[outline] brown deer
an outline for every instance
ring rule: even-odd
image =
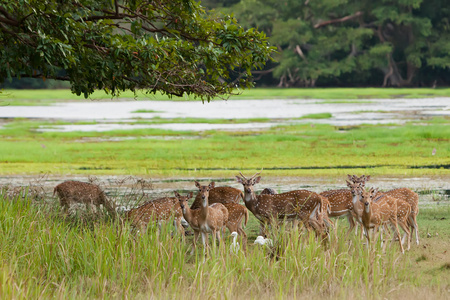
[[[214,203],[223,203],[221,204],[230,203],[239,203],[242,198],[243,201],[243,192],[238,189],[231,187],[216,187],[214,186],[209,192],[208,201],[210,205]],[[193,203],[190,208],[192,209],[196,209],[201,207],[202,197],[200,193],[198,193]]]
[[[389,223],[394,231],[395,235],[400,236],[398,225],[402,228],[408,241],[410,232],[407,224],[407,220],[410,213],[410,209],[409,205],[402,205],[400,210],[405,210],[400,213],[398,213],[397,199],[385,194],[377,196],[377,191],[372,188],[368,191],[360,189],[361,197],[360,201],[363,206],[361,218],[367,240],[370,246],[369,229],[374,228],[374,234],[376,234],[380,226]],[[403,254],[404,252],[402,241],[399,237],[400,248]],[[399,219],[398,216],[402,216]]]
[[[111,214],[112,218],[116,216],[115,206],[114,203],[109,200],[101,188],[97,185],[91,183],[87,183],[78,181],[66,181],[62,183],[57,185],[54,189],[53,195],[57,194],[59,198],[62,207],[67,215],[71,203],[74,202],[78,203],[85,204],[87,209],[90,209],[89,205],[95,205],[99,211],[100,205],[103,205],[107,211]]]
[[[240,171],[240,177],[236,176],[237,181],[243,185],[244,189],[244,202],[246,206],[255,216],[259,221],[261,225],[260,230],[261,235],[265,230],[265,225],[270,225],[277,220],[293,220],[297,219],[301,221],[307,229],[311,227],[318,233],[323,233],[324,226],[323,215],[323,197],[313,192],[305,190],[297,190],[274,195],[266,194],[256,195],[254,191],[254,185],[260,182],[261,177],[259,176],[260,172],[247,179]]]
[[[339,189],[337,190],[332,190],[321,192],[320,195],[326,197],[329,203],[325,206],[329,207],[328,216],[333,218],[338,217],[345,216],[349,223],[349,229],[347,235],[353,230],[355,226],[355,222],[351,212],[353,208],[352,195],[350,190],[346,189]]]
[[[419,236],[418,229],[417,216],[419,212],[418,202],[419,198],[418,194],[407,188],[399,188],[384,192],[377,192],[379,193],[383,193],[393,197],[400,200],[406,201],[410,205],[411,209],[411,213],[408,218],[408,224],[411,228],[411,229],[415,234],[416,240],[416,244],[419,245]],[[356,185],[359,183],[364,188],[365,182],[370,180],[370,176],[363,175],[359,177],[355,175],[348,175],[348,179],[352,181]],[[411,234],[409,239],[411,239],[413,234]]]
[[[228,229],[231,233],[236,232],[242,237],[243,245],[243,249],[246,249],[247,240],[247,236],[245,232],[242,227],[242,221],[244,221],[244,226],[246,226],[248,221],[249,216],[248,211],[246,207],[240,204],[234,203],[224,203],[224,205],[228,211],[228,219],[225,224]]]
[[[173,217],[177,229],[183,238],[185,232],[183,227],[181,224],[181,219],[183,215],[181,210],[179,197],[180,197],[187,201],[189,199],[193,197],[193,193],[191,192],[185,196],[180,196],[177,192],[174,197],[166,197],[148,201],[142,205],[127,212],[126,219],[130,221],[133,227],[137,227],[144,231],[150,222],[158,222],[159,226],[163,222],[168,220]]]
[[[225,194],[228,200],[224,201],[218,197],[219,193],[215,193],[216,196],[215,203],[221,203],[227,208],[228,214],[228,219],[225,225],[231,233],[236,232],[243,237],[243,244],[244,250],[246,246],[247,236],[245,232],[242,227],[242,221],[244,221],[244,225],[246,225],[248,221],[248,211],[246,207],[240,204],[234,202],[228,201],[230,200],[241,199],[242,192],[238,190],[233,188],[229,188]],[[208,186],[201,186],[196,180],[195,184],[199,191],[197,195],[196,199],[202,199],[205,194],[205,191],[209,189],[208,203],[212,192],[217,191],[218,187],[215,187],[215,182],[211,182]],[[236,190],[240,192],[236,194]],[[191,207],[191,208],[195,205],[192,205]]]
[[[187,200],[180,198],[179,200],[185,221],[187,221],[194,231],[193,246],[193,252],[196,246],[196,241],[200,233],[201,233],[204,249],[207,250],[208,246],[208,233],[211,233],[213,238],[213,244],[215,245],[216,236],[219,240],[221,239],[220,234],[228,219],[228,211],[224,205],[220,203],[215,203],[209,206],[208,200],[209,192],[213,187],[215,185],[202,186],[197,182],[195,182],[196,186],[200,189],[201,193],[202,203],[201,207],[196,209],[190,209]]]
[[[418,202],[419,198],[418,194],[407,188],[398,188],[383,193],[390,196],[395,198],[407,202],[411,209],[411,212],[408,218],[408,223],[412,231],[410,236],[411,240],[414,232],[416,239],[416,244],[419,245],[419,234],[418,229],[417,216],[419,212]]]

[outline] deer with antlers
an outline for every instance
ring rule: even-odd
[[[377,190],[372,188],[367,191],[363,189],[360,189],[361,196],[360,201],[363,206],[361,217],[362,224],[369,244],[370,245],[369,229],[374,229],[374,234],[376,234],[380,226],[389,223],[397,236],[400,237],[400,233],[398,227],[399,224],[405,234],[403,239],[399,239],[400,248],[403,254],[404,252],[403,243],[406,237],[408,244],[408,251],[409,249],[409,240],[410,231],[407,222],[411,209],[407,203],[398,205],[399,201],[391,196],[384,194],[377,196]]]
[[[195,185],[199,188],[202,200],[202,204],[200,208],[194,209],[190,209],[186,200],[179,198],[180,205],[185,219],[194,230],[193,247],[193,252],[196,246],[196,241],[200,233],[202,237],[202,241],[205,251],[208,249],[208,234],[211,233],[213,238],[213,244],[215,245],[216,236],[220,242],[221,237],[220,234],[228,219],[229,214],[227,209],[222,203],[214,203],[209,206],[208,200],[209,192],[215,185],[201,186],[196,180]]]
[[[66,214],[67,214],[72,202],[85,204],[87,209],[90,209],[90,205],[95,205],[99,211],[101,205],[103,205],[113,218],[116,216],[115,206],[113,202],[109,200],[103,190],[97,185],[90,183],[83,182],[77,181],[66,181],[62,183],[57,185],[54,189],[53,195],[57,194],[59,198],[61,206],[62,206]]]
[[[313,192],[305,190],[297,190],[274,195],[268,194],[264,194],[256,195],[254,191],[254,185],[260,182],[261,177],[257,176],[262,172],[258,172],[248,179],[240,172],[240,176],[236,176],[237,181],[243,185],[244,189],[244,202],[246,206],[255,216],[259,221],[261,225],[260,233],[265,232],[265,225],[269,225],[278,220],[300,220],[307,229],[311,227],[319,234],[323,233],[324,228],[323,213],[323,197]]]
[[[150,222],[157,222],[160,226],[162,222],[167,221],[172,218],[174,218],[174,222],[177,229],[183,238],[185,232],[183,227],[181,224],[181,218],[183,217],[179,197],[186,201],[192,197],[193,193],[191,192],[185,196],[182,196],[175,192],[175,197],[166,197],[148,201],[142,205],[127,212],[126,219],[130,221],[133,227],[137,227],[142,230],[146,229]]]

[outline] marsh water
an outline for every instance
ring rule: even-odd
[[[49,106],[0,106],[0,119],[20,118],[50,120],[76,121],[91,121],[97,123],[82,125],[77,124],[46,127],[39,128],[43,131],[102,131],[126,129],[138,129],[153,128],[182,131],[229,130],[258,130],[282,124],[303,123],[310,123],[312,119],[298,119],[308,115],[322,113],[331,113],[332,117],[324,119],[314,119],[313,123],[324,123],[341,126],[365,124],[383,124],[387,123],[402,124],[408,121],[437,116],[450,116],[450,98],[425,98],[423,99],[372,99],[352,101],[290,99],[264,100],[216,100],[209,103],[198,101],[107,101],[73,102],[56,103]],[[228,120],[264,118],[270,120],[266,122],[250,122],[231,124],[185,123],[176,122],[161,124],[123,124],[144,120],[150,121],[155,118],[166,119],[198,118],[203,119],[224,119]]]
[[[450,116],[450,98],[431,98],[429,99],[370,99],[358,101],[334,101],[295,99],[273,100],[223,100],[206,103],[199,101],[106,101],[72,102],[57,103],[49,106],[0,106],[0,118],[5,122],[14,118],[49,120],[61,120],[71,122],[92,121],[96,124],[78,125],[80,124],[40,127],[40,131],[99,131],[154,128],[182,131],[229,130],[258,130],[282,124],[289,124],[302,122],[311,123],[325,123],[340,126],[349,126],[363,124],[402,124],[408,121],[419,120],[436,116]],[[421,193],[421,205],[449,204],[448,197],[450,191],[449,176],[397,177],[378,176],[369,181],[374,186],[378,186],[385,190],[401,187],[407,187]],[[345,178],[329,177],[264,177],[258,189],[271,187],[280,192],[297,189],[306,189],[318,192],[329,189],[345,188]],[[55,185],[67,179],[87,181],[88,176],[67,176],[49,177],[16,175],[0,177],[0,185],[26,186],[31,185],[40,185],[50,196]],[[171,195],[173,190],[194,191],[193,178],[156,179],[146,178],[152,185],[145,192],[152,197]],[[152,118],[167,119],[197,118],[206,119],[227,119],[225,120],[264,118],[268,122],[253,122],[226,124],[194,123],[132,124],[138,120],[151,120]],[[111,176],[99,176],[98,180],[110,194],[117,191],[125,193],[131,186],[120,184],[123,178]],[[219,181],[218,185],[225,185],[242,188],[233,178],[214,178]],[[298,119],[308,114],[331,113],[331,118],[321,119]],[[203,177],[204,182],[211,179]]]

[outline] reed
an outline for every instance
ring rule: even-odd
[[[272,230],[273,247],[263,247],[249,243],[247,252],[233,253],[229,251],[230,239],[220,246],[212,249],[206,259],[200,246],[191,256],[189,238],[185,243],[174,233],[171,225],[163,226],[160,232],[157,226],[150,226],[146,233],[134,234],[128,224],[102,217],[98,218],[64,217],[54,199],[49,198],[42,200],[26,193],[13,194],[2,192],[0,197],[0,299],[24,299],[53,298],[57,299],[102,298],[181,298],[185,299],[214,298],[238,299],[259,298],[302,298],[306,296],[316,298],[382,298],[404,285],[421,290],[420,277],[409,276],[411,265],[408,254],[402,257],[397,247],[388,247],[386,254],[382,252],[379,244],[369,250],[358,237],[353,235],[345,240],[344,222],[339,222],[327,242],[318,241],[314,234],[295,228],[289,224]],[[433,291],[440,294],[449,282],[443,279],[433,285]],[[254,240],[255,234],[251,233],[249,241]],[[429,214],[420,212],[429,219]]]

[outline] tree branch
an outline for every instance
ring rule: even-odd
[[[319,23],[313,26],[316,29],[332,24],[345,22],[349,20],[351,20],[360,16],[363,14],[361,11],[359,11],[354,14],[342,18],[330,20]]]

